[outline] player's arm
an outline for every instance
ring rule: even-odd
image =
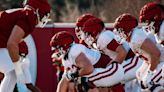
[[[9,52],[9,54],[13,62],[15,62],[19,60],[19,49],[18,45],[24,36],[25,34],[23,30],[23,29],[16,25],[15,25],[8,40],[7,44],[7,48]]]
[[[119,61],[117,62],[121,64],[123,61],[123,59],[124,61],[127,55],[127,52],[125,48],[121,45],[119,45],[116,49],[117,55],[115,59],[115,61]]]
[[[16,25],[15,25],[9,38],[7,44],[7,48],[10,56],[13,62],[14,62],[16,75],[17,79],[17,81],[22,82],[24,82],[26,79],[23,73],[21,61],[19,54],[19,46],[18,45],[21,41],[25,33],[24,33],[23,29]]]
[[[92,73],[94,68],[90,61],[89,60],[85,55],[84,53],[80,53],[78,57],[77,57],[75,61],[77,66],[81,69],[78,71],[80,77],[81,76],[87,75],[91,73]]]
[[[62,78],[59,82],[57,86],[57,88],[56,92],[67,92],[69,85],[69,80],[67,80],[65,76],[62,76]]]
[[[161,55],[160,51],[153,42],[149,39],[145,39],[142,45],[141,44],[141,49],[148,53],[150,57],[150,61],[151,65],[150,70],[152,70],[152,71],[156,68],[159,63],[160,55]]]
[[[117,55],[115,59],[113,60],[116,61],[121,64],[126,57],[127,53],[126,49],[122,46],[124,45],[119,44],[114,38],[110,43],[108,43],[107,47],[108,49],[113,51],[117,53]]]

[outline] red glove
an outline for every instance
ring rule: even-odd
[[[28,53],[28,48],[27,44],[23,41],[20,43],[19,44],[19,54],[20,56],[24,56],[25,57]]]

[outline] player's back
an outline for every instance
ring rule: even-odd
[[[11,9],[3,11],[0,12],[0,41],[1,39],[0,44],[0,48],[5,48],[9,37],[14,26],[17,25],[21,27],[21,28],[25,28],[25,24],[26,26],[25,22],[28,24],[26,25],[30,24],[29,28],[28,27],[30,33],[31,30],[30,27],[33,27],[30,25],[35,25],[36,23],[36,19],[34,15],[35,15],[32,9],[16,8],[18,9]]]

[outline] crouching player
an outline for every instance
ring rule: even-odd
[[[123,79],[124,75],[124,71],[121,65],[114,61],[113,60],[113,63],[111,58],[103,54],[102,54],[98,51],[86,48],[84,45],[74,43],[74,37],[69,33],[64,31],[62,32],[56,33],[52,38],[50,43],[52,47],[58,51],[58,52],[55,53],[60,53],[61,58],[63,59],[62,62],[65,68],[65,71],[63,76],[61,80],[58,85],[57,92],[66,92],[67,90],[69,81],[74,81],[79,77],[85,77],[87,78],[83,78],[81,82],[84,84],[84,89],[87,91],[91,91],[95,92],[99,91],[95,88],[98,87],[110,87],[120,83]],[[108,63],[112,62],[109,66]]]

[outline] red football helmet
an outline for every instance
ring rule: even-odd
[[[83,27],[84,23],[89,19],[91,18],[95,18],[95,16],[92,16],[94,15],[87,13],[89,14],[84,14],[78,18],[77,18],[76,22],[76,26],[79,27]]]
[[[76,24],[75,33],[77,37],[81,42],[83,38],[80,37],[85,37],[82,35],[84,35],[81,29],[86,21],[91,18],[95,18],[96,17],[90,14],[84,14],[78,18],[76,22]]]
[[[138,23],[137,19],[128,13],[125,13],[116,18],[115,22],[114,23],[114,29],[115,27],[114,31],[118,32],[118,33],[121,37],[126,39],[131,33],[131,32],[133,29],[134,28],[138,25]]]
[[[162,9],[160,8],[162,8],[160,4],[154,2],[150,2],[152,3],[149,3],[143,6],[140,11],[139,17],[139,21],[142,22],[147,22],[145,23],[151,24],[151,22],[154,22],[153,25],[155,28],[154,32],[158,32],[159,28],[160,28],[160,24],[161,24],[163,19],[162,16]]]
[[[97,18],[92,18],[90,19],[85,22],[83,27],[82,28],[83,34],[84,32],[84,36],[83,39],[84,37],[84,42],[89,46],[91,46],[97,38],[99,34],[99,33],[103,31],[105,27],[104,23],[101,19]]]
[[[38,19],[38,26],[42,27],[49,21],[48,17],[49,19],[49,15],[51,7],[50,6],[47,0],[25,0],[24,3],[25,6],[29,6],[33,8],[31,9],[34,9],[37,15]]]
[[[64,56],[74,41],[74,39],[73,34],[72,36],[69,32],[63,31],[61,32],[59,32],[55,34],[52,38],[50,42],[50,46],[51,46],[54,53],[53,52],[52,58],[57,58],[59,60]]]

